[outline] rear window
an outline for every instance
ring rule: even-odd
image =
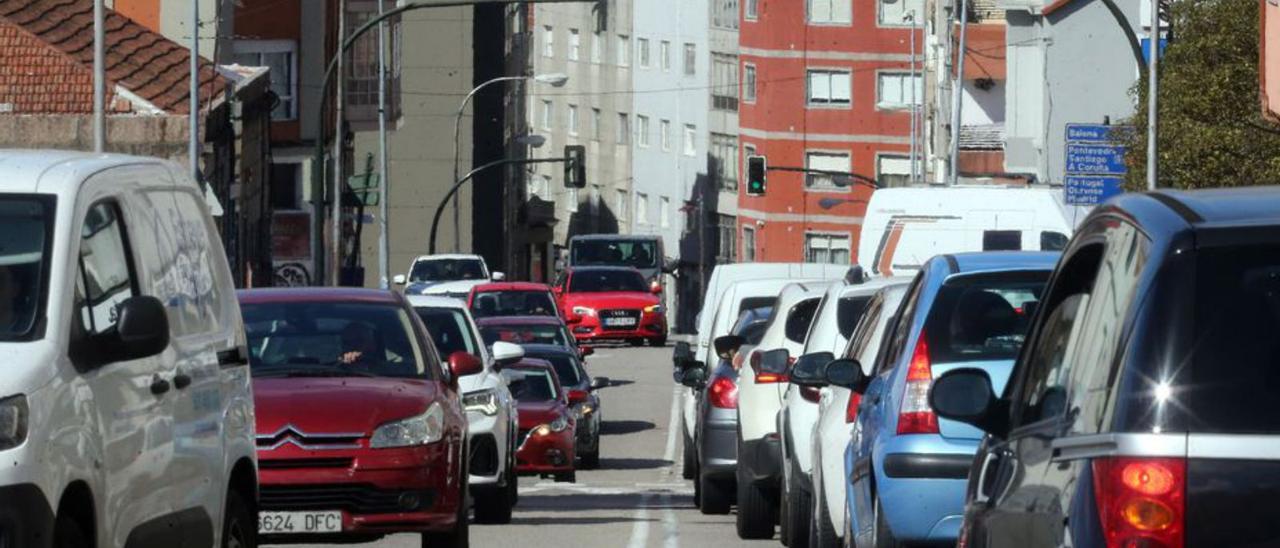
[[[815,298],[802,301],[792,308],[786,319],[785,332],[786,338],[795,343],[803,344],[821,299]]]
[[[474,297],[471,307],[472,314],[478,318],[504,316],[556,316],[556,309],[549,291],[490,291],[477,293]]]
[[[869,296],[860,296],[858,297],[848,297],[840,299],[837,306],[837,323],[838,329],[842,337],[846,340],[851,337],[853,332],[864,313],[870,298]]]
[[[491,324],[481,326],[481,335],[486,345],[491,346],[496,342],[502,341],[520,345],[527,344],[548,344],[567,348],[571,346],[564,329],[557,325],[500,325]]]
[[[577,386],[582,380],[577,362],[571,356],[559,355],[550,355],[536,356],[533,357],[546,360],[551,363],[562,386]]]
[[[1231,434],[1280,433],[1280,409],[1273,400],[1280,391],[1280,338],[1276,335],[1280,320],[1280,245],[1209,249],[1200,251],[1197,260],[1194,331],[1198,338],[1193,346],[1190,386],[1173,392],[1180,406],[1188,410],[1192,431]]]
[[[959,277],[947,282],[937,295],[925,325],[925,335],[931,360],[940,363],[947,363],[1015,359],[1024,340],[1031,316],[1030,312],[1036,305],[1047,281],[1050,272],[1005,272],[1001,273]]]

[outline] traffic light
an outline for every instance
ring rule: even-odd
[[[585,147],[581,145],[567,145],[564,150],[564,156],[566,159],[564,166],[564,184],[566,188],[576,188],[580,189],[585,188],[586,184],[585,177]]]
[[[766,160],[764,156],[748,156],[747,196],[761,196],[765,195],[767,186],[766,176],[767,170]]]

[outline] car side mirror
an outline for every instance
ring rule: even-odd
[[[589,401],[590,397],[589,392],[581,390],[570,390],[567,395],[568,401],[570,405],[577,405]]]
[[[832,352],[818,352],[803,355],[797,360],[791,370],[790,380],[793,384],[810,387],[823,387],[827,385],[825,374],[825,367],[835,359]]]
[[[719,358],[727,360],[732,359],[735,354],[746,341],[743,337],[736,335],[726,335],[718,337],[713,341],[716,353]]]
[[[758,363],[752,363],[753,368],[755,369],[757,374],[762,373],[768,373],[778,375],[786,374],[791,361],[788,350],[784,348],[780,348],[755,354],[758,356]]]
[[[663,261],[662,272],[666,274],[674,274],[678,267],[678,261],[667,259]]]
[[[995,396],[989,375],[985,371],[974,368],[962,368],[949,371],[935,380],[929,394],[929,403],[935,412],[940,417],[972,425],[986,432],[1004,438],[1008,429],[1007,404]]]
[[[585,357],[595,354],[594,347],[588,346],[580,346],[579,349],[581,357]]]
[[[128,299],[121,304],[118,311],[118,321],[114,336],[108,334],[109,339],[104,341],[106,346],[104,354],[110,357],[110,361],[123,361],[147,358],[161,353],[168,347],[170,340],[170,327],[167,317],[167,312],[160,300],[152,296],[135,296]]]
[[[493,272],[491,275],[491,279],[496,282],[505,281],[506,277],[505,273],[501,272]]]
[[[612,383],[608,377],[593,377],[590,386],[591,390],[597,390],[609,387]]]
[[[525,356],[525,351],[521,346],[503,341],[495,341],[492,346],[492,354],[497,365],[502,366],[512,365],[521,361]]]
[[[457,351],[450,355],[448,359],[449,367],[455,377],[461,377],[476,374],[483,372],[483,365],[480,359],[474,355],[463,351]]]
[[[862,366],[857,360],[849,359],[840,359],[829,362],[826,366],[823,375],[827,384],[845,388],[859,394],[864,393],[869,382],[869,378],[863,373]]]
[[[689,388],[700,390],[705,386],[707,379],[707,371],[705,367],[691,367],[683,370],[680,374],[679,383]]]
[[[688,342],[680,341],[675,343],[673,350],[673,355],[672,357],[675,368],[680,368],[684,367],[686,363],[694,360],[694,354],[691,346]]]
[[[402,286],[407,283],[407,279],[405,275],[401,274],[393,275],[393,282],[395,285]]]

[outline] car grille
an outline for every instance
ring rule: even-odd
[[[263,459],[259,461],[259,469],[269,470],[274,469],[326,468],[349,468],[353,463],[354,459],[350,458],[303,458],[301,459]]]
[[[260,488],[260,506],[262,510],[286,511],[309,510],[342,510],[357,514],[390,513],[415,510],[432,506],[435,501],[435,492],[431,490],[418,491],[386,490],[363,484],[341,484],[337,485],[299,485],[293,486],[265,485]]]
[[[481,476],[492,476],[497,474],[499,462],[496,441],[492,435],[485,434],[473,436],[470,445],[469,470],[470,474]]]
[[[638,327],[641,314],[639,310],[612,309],[610,310],[603,310],[599,312],[603,329],[607,331],[614,330],[621,330],[628,331],[636,329]],[[614,318],[631,318],[635,322],[628,326],[611,326],[605,325],[605,320]]]

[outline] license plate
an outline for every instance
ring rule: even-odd
[[[604,321],[604,325],[614,327],[624,327],[636,325],[637,321],[633,318],[621,317],[623,318],[606,318]]]
[[[259,534],[296,534],[319,533],[335,533],[342,532],[343,516],[341,511],[307,511],[299,512],[265,511],[259,513]]]

